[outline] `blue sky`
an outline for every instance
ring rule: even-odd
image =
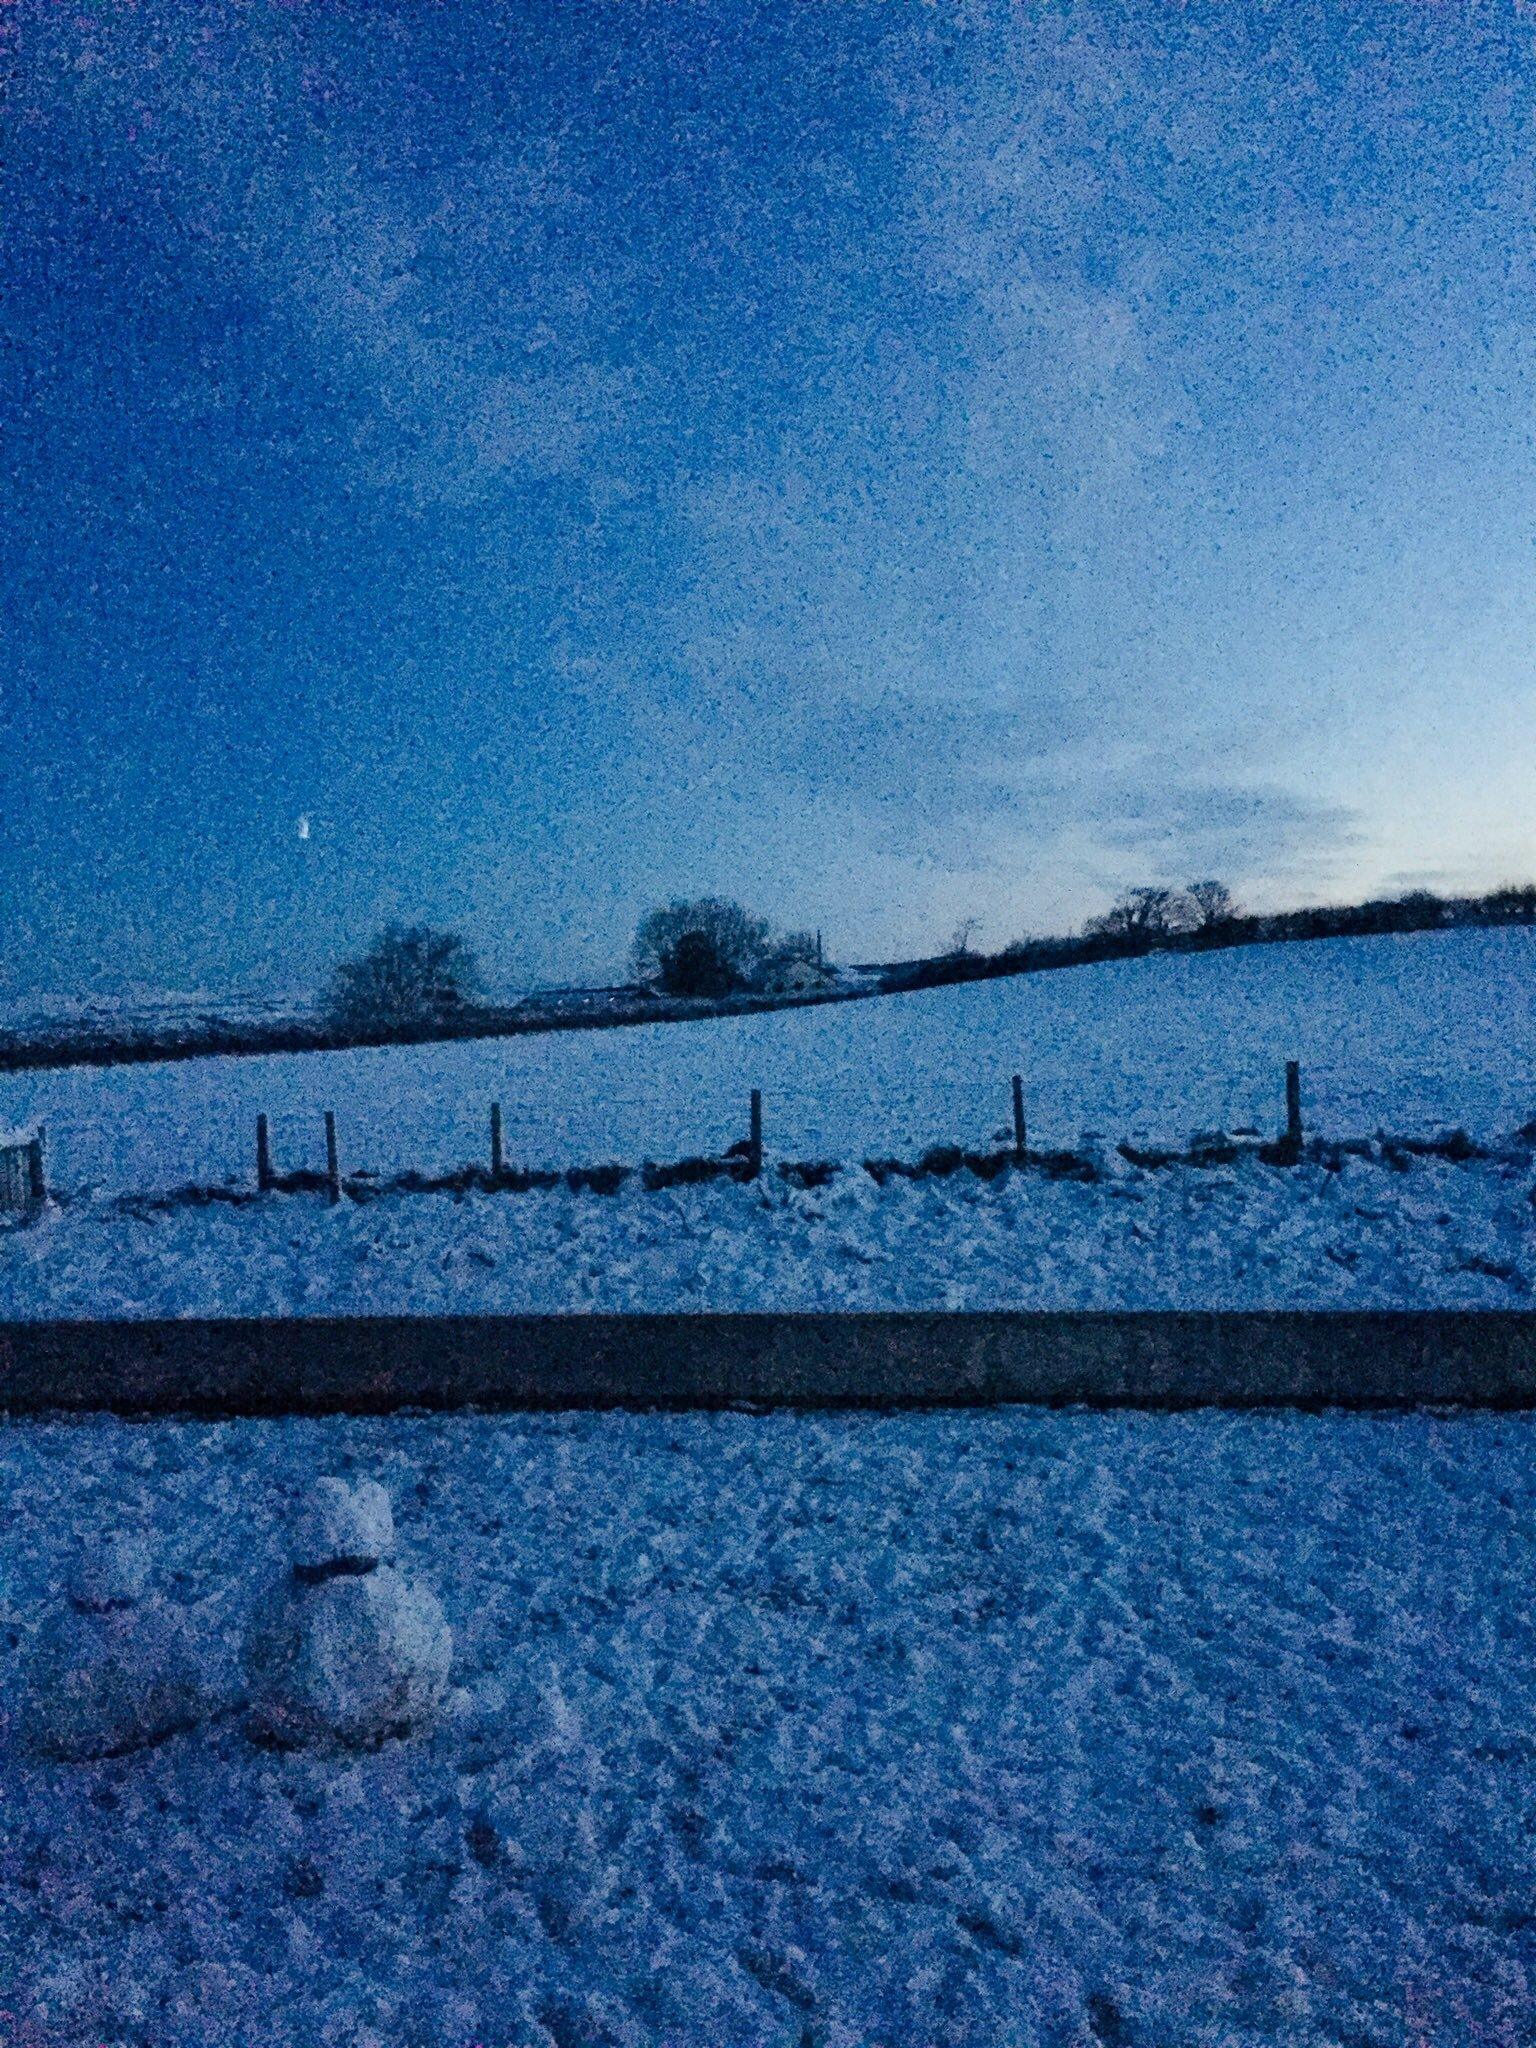
[[[610,977],[644,908],[675,893],[726,892],[858,959],[931,949],[974,913],[982,945],[1075,924],[1126,883],[1220,874],[1256,905],[1536,874],[1536,279],[1536,11],[1500,4],[814,4],[172,4],[47,6],[19,0],[0,184],[5,249],[0,878],[11,988],[306,984],[390,915],[462,928],[497,979]]]

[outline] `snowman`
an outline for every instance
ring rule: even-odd
[[[409,1584],[387,1561],[393,1551],[394,1533],[389,1497],[378,1483],[326,1477],[317,1480],[294,1528],[288,1574],[255,1615],[246,1646],[250,1733],[258,1740],[286,1747],[332,1741],[362,1747],[422,1726],[433,1718],[444,1699],[451,1660],[451,1633],[432,1592]]]
[[[86,1539],[67,1581],[67,1605],[44,1624],[34,1652],[27,1714],[33,1746],[48,1756],[72,1762],[119,1755],[149,1746],[172,1733],[194,1725],[211,1704],[205,1692],[200,1663],[183,1614],[148,1592],[149,1552],[143,1539],[121,1533]]]

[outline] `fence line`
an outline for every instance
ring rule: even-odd
[[[254,1117],[254,1179],[257,1194],[323,1191],[333,1204],[346,1192],[376,1191],[383,1186],[551,1186],[568,1177],[572,1185],[613,1187],[637,1169],[616,1165],[510,1166],[502,1102],[489,1103],[488,1166],[463,1162],[434,1174],[396,1164],[392,1182],[370,1167],[342,1171],[343,1127],[335,1109],[260,1111]],[[935,1086],[989,1099],[998,1113],[980,1144],[932,1143],[914,1167],[873,1150],[863,1162],[882,1175],[952,1171],[960,1163],[985,1173],[1047,1161],[1083,1160],[1084,1154],[1030,1148],[1024,1074],[1014,1073],[1006,1086],[974,1080],[922,1081],[921,1095]],[[1284,1125],[1267,1143],[1255,1123],[1234,1123],[1230,1140],[1223,1130],[1199,1132],[1180,1150],[1132,1142],[1144,1127],[1136,1124],[1118,1148],[1134,1165],[1215,1164],[1253,1152],[1275,1166],[1299,1164],[1306,1151],[1300,1064],[1290,1059],[1283,1068]],[[747,1098],[744,1136],[715,1150],[657,1166],[648,1155],[639,1170],[647,1185],[670,1185],[729,1174],[752,1181],[763,1174],[765,1157],[765,1091],[753,1087]],[[33,1214],[46,1197],[41,1137],[20,1146],[0,1148],[0,1211]],[[279,1159],[274,1132],[292,1139],[315,1131],[318,1122],[325,1139],[324,1169]],[[1431,1144],[1405,1138],[1391,1140],[1379,1129],[1377,1138],[1408,1150],[1440,1150],[1453,1159],[1484,1155],[1463,1133],[1446,1133]],[[808,1156],[822,1141],[813,1129],[809,1140],[800,1140],[802,1157],[783,1162],[790,1175],[835,1171],[837,1158]],[[123,1118],[90,1118],[54,1124],[51,1129],[123,1132]],[[826,1102],[824,1091],[790,1085],[772,1092],[772,1103]],[[544,1126],[580,1120],[588,1106],[559,1106],[540,1112]],[[602,1107],[656,1106],[656,1095],[603,1094]],[[237,1183],[227,1174],[222,1184],[190,1184],[181,1191],[189,1197],[201,1188],[210,1200]],[[192,1116],[176,1124],[179,1136],[190,1138],[202,1121]],[[452,1130],[465,1127],[463,1111],[444,1119]],[[910,1105],[904,1105],[897,1119],[911,1128]],[[1535,1122],[1521,1128],[1521,1138],[1536,1138]],[[1359,1141],[1331,1151],[1369,1150]]]

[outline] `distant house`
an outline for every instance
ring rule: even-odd
[[[831,990],[836,986],[836,974],[813,960],[798,957],[769,962],[762,971],[759,983],[762,992],[773,995],[808,995]]]

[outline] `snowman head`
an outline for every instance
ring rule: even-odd
[[[394,1539],[392,1512],[387,1492],[376,1482],[364,1479],[350,1484],[337,1476],[318,1478],[296,1520],[290,1551],[294,1577],[307,1582],[371,1572],[392,1552]]]

